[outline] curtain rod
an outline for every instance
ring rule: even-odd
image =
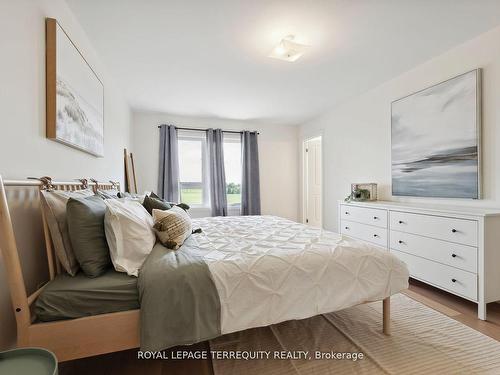
[[[209,129],[199,128],[180,127],[174,127],[179,130],[184,130],[201,131],[206,131]],[[240,134],[244,131],[228,130],[222,130],[222,132],[227,133]],[[260,135],[260,133],[256,131],[257,135]],[[158,128],[161,128],[161,125],[159,125]]]

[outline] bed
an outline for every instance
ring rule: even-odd
[[[102,280],[78,282],[79,276],[71,277],[59,274],[46,226],[45,227],[47,253],[51,281],[43,288],[27,297],[22,275],[3,184],[0,177],[1,244],[18,328],[18,346],[44,346],[54,351],[61,361],[138,347],[148,350],[159,350],[176,345],[193,343],[235,331],[272,324],[291,319],[301,319],[367,302],[383,300],[383,332],[389,334],[389,297],[408,287],[408,271],[405,265],[394,256],[371,245],[347,239],[337,234],[272,216],[209,218],[194,220],[194,227],[203,228],[201,233],[192,235],[179,251],[171,251],[157,244],[140,270],[138,279],[108,271]],[[78,185],[60,183],[57,187],[78,189]],[[69,310],[63,301],[69,298],[72,302]],[[29,311],[33,303],[35,314]],[[90,299],[90,308],[84,307]],[[20,182],[7,182],[12,186]]]

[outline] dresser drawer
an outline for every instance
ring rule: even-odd
[[[415,255],[468,271],[473,273],[477,273],[477,248],[448,242],[397,231],[390,231],[390,248],[407,253]]]
[[[452,242],[472,246],[477,246],[478,242],[478,234],[477,221],[451,218],[437,216],[390,211],[390,229],[393,230],[416,234],[429,237]]]
[[[477,275],[475,274],[429,260],[391,249],[391,252],[408,265],[410,276],[419,279],[456,294],[477,302]]]
[[[340,205],[341,213],[341,219],[346,220],[372,225],[384,228],[387,228],[387,211],[382,209],[367,208],[348,205]]]
[[[343,220],[341,223],[341,233],[345,235],[375,244],[387,248],[387,229],[377,227],[349,221]]]

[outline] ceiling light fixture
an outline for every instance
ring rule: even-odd
[[[269,55],[269,57],[286,61],[293,62],[300,58],[308,47],[307,45],[301,44],[294,41],[295,37],[292,35],[288,35],[280,41],[280,42],[272,51]]]

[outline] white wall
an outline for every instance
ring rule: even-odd
[[[337,230],[337,201],[346,197],[349,192],[350,182],[377,182],[379,187],[379,199],[390,199],[417,202],[432,202],[452,204],[500,207],[500,116],[500,28],[497,28],[453,49],[374,89],[333,108],[324,115],[301,126],[299,139],[318,132],[323,132],[324,182],[324,199],[323,208],[325,229]],[[408,94],[475,68],[483,68],[483,185],[484,199],[479,201],[410,198],[402,199],[391,196],[391,143],[390,139],[391,123],[391,102]],[[387,56],[388,60],[398,56]]]
[[[29,176],[38,176],[49,175],[61,181],[81,177],[93,177],[99,180],[123,180],[123,149],[130,143],[130,108],[100,62],[90,43],[64,1],[60,0],[0,0],[0,43],[2,50],[0,62],[0,173],[4,179],[23,179]],[[105,157],[98,158],[55,142],[45,138],[45,17],[56,18],[67,32],[104,83],[105,95]],[[0,350],[11,345],[15,338],[15,324],[10,303],[1,256],[0,257],[0,346]],[[21,260],[28,288],[36,285],[40,276],[37,270],[46,266],[41,261],[40,254],[29,254]],[[25,242],[23,238],[17,238],[21,242]]]
[[[294,220],[298,219],[298,171],[299,167],[297,142],[298,128],[291,126],[266,125],[244,121],[210,118],[193,118],[177,116],[161,113],[133,112],[133,150],[139,191],[157,189],[158,166],[159,132],[157,126],[161,124],[171,124],[184,127],[217,128],[239,130],[256,130],[260,132],[259,139],[259,151],[261,198],[262,214],[273,214]]]
[[[110,179],[123,180],[123,149],[130,142],[130,109],[117,87],[111,80],[87,38],[63,0],[21,0],[11,1],[1,0],[0,5],[0,44],[2,48],[0,63],[0,119],[1,123],[0,152],[0,172],[4,178],[25,178],[29,176],[49,175],[60,180],[81,177],[92,177],[106,181]],[[45,17],[56,18],[78,47],[104,84],[105,99],[104,118],[105,155],[102,159],[45,138]]]

